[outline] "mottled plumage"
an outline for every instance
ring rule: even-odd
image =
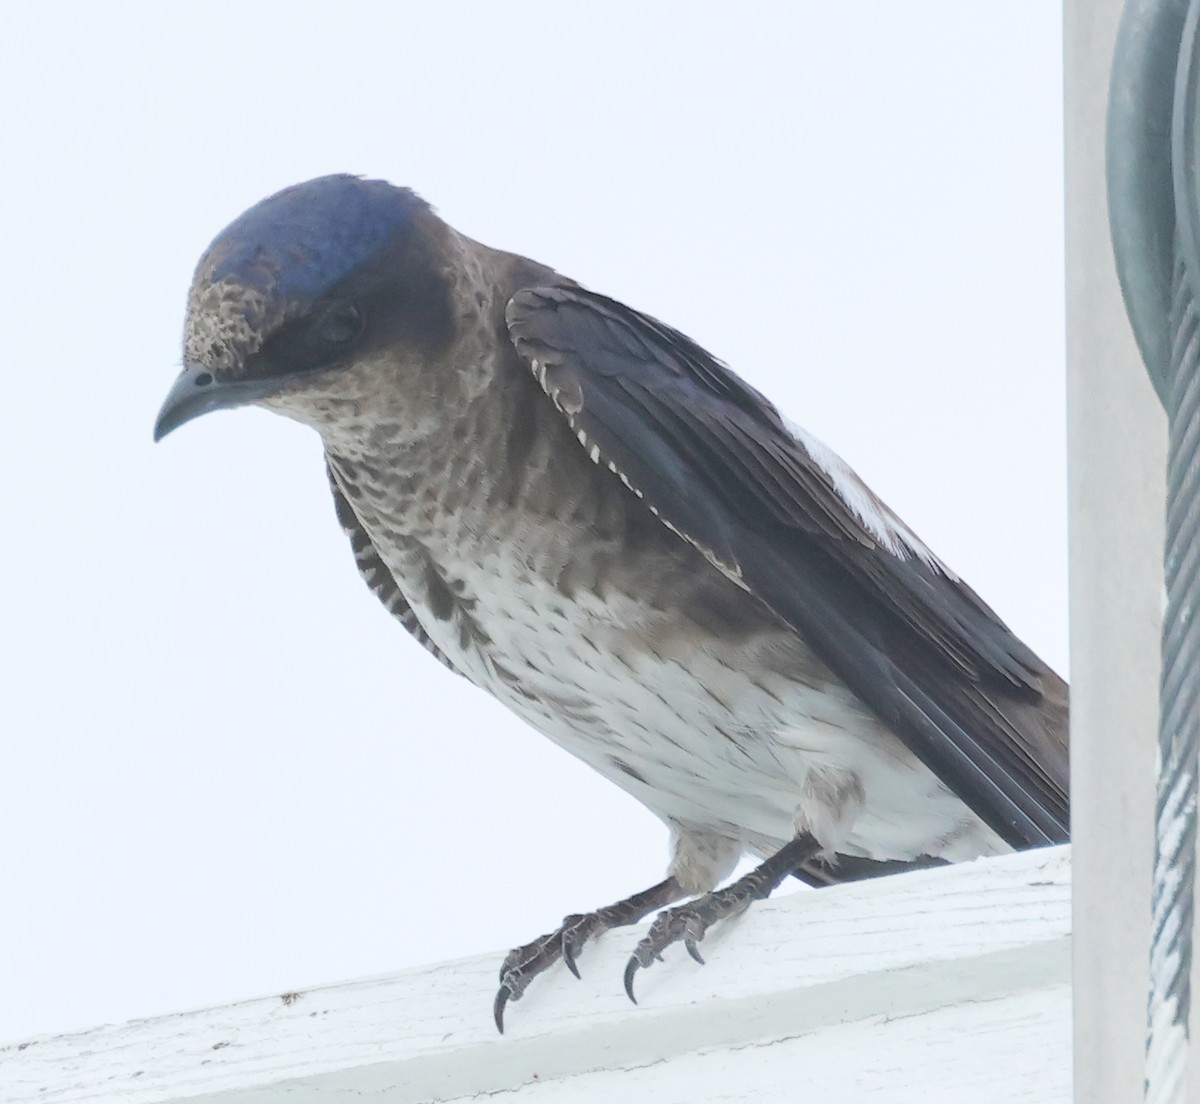
[[[677,899],[713,890],[745,850],[765,858],[789,847],[761,879],[701,908],[666,914],[631,963],[631,971],[676,937],[694,945],[707,923],[764,894],[791,869],[814,884],[934,861],[953,861],[1067,838],[1066,686],[827,448],[783,420],[770,402],[683,335],[526,259],[489,249],[454,232],[412,193],[380,182],[332,176],[289,189],[252,208],[220,235],[199,263],[188,308],[184,370],[160,416],[158,435],[206,410],[253,401],[313,426],[323,439],[338,517],[366,582],[389,610],[439,659],[644,803],[670,827],[674,851],[666,883],[513,952],[506,964],[497,1012],[565,948],[569,965],[587,937]]]

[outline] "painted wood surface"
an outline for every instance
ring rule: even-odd
[[[846,1102],[1066,1104],[1070,1097],[1070,851],[1056,848],[786,897],[763,904],[704,940],[706,967],[695,965],[680,949],[639,977],[639,1007],[631,1007],[621,988],[621,972],[638,931],[612,933],[583,953],[581,982],[561,971],[539,980],[509,1012],[508,1035],[496,1036],[490,1009],[501,954],[444,963],[392,975],[11,1045],[0,1050],[0,1100],[8,1104],[87,1102],[150,1104],[187,1100],[224,1104],[375,1099],[390,1102],[457,1101],[498,1093],[530,1100],[782,1101],[811,1098]]]

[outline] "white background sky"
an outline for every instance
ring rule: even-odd
[[[289,183],[340,170],[414,186],[458,229],[489,244],[525,253],[681,328],[726,360],[837,451],[1052,664],[1067,673],[1059,8],[1044,0],[751,4],[601,4],[401,4],[16,5],[6,11],[0,51],[0,310],[3,314],[4,539],[0,547],[0,1040],[74,1029],[509,947],[551,928],[564,913],[608,903],[663,876],[666,833],[648,813],[429,658],[361,585],[328,498],[315,434],[259,410],[213,415],[152,446],[152,418],[177,369],[183,306],[193,266],[209,240],[247,205]],[[536,1016],[536,985],[511,1016]]]

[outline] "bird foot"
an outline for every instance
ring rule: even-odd
[[[519,1000],[532,980],[551,966],[563,955],[562,944],[563,926],[556,930],[540,937],[529,943],[511,950],[505,958],[500,969],[499,986],[493,1005],[494,1018],[498,1031],[503,1035],[504,1027],[504,1012],[508,1002]]]
[[[740,882],[724,890],[715,891],[687,904],[661,912],[653,923],[648,933],[639,943],[630,958],[624,973],[625,990],[632,1002],[637,1003],[633,987],[634,978],[638,969],[649,967],[655,960],[661,961],[664,950],[681,941],[689,955],[702,966],[706,963],[697,946],[712,924],[736,915],[745,910],[757,895],[752,892],[740,892]]]
[[[519,1000],[532,980],[545,971],[561,958],[575,977],[580,978],[577,960],[582,948],[590,941],[612,928],[636,923],[653,910],[680,897],[680,889],[672,877],[657,885],[614,904],[588,913],[568,915],[559,928],[509,952],[500,969],[499,986],[493,1005],[494,1018],[498,1031],[503,1035],[505,1007],[510,1003]]]
[[[640,941],[628,962],[624,974],[625,990],[631,1001],[637,1003],[634,991],[634,980],[638,970],[649,967],[655,960],[662,960],[663,951],[681,941],[691,957],[701,965],[705,964],[697,946],[712,925],[741,913],[754,901],[768,897],[783,879],[817,851],[817,845],[811,836],[804,834],[794,839],[753,870],[727,887],[713,891],[690,902],[661,912],[653,923],[647,935]]]

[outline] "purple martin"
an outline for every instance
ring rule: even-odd
[[[321,435],[337,517],[368,587],[432,655],[643,803],[669,828],[671,857],[664,881],[602,910],[577,915],[505,958],[494,1009],[497,1024],[534,977],[562,957],[571,970],[588,939],[662,909],[629,961],[625,985],[677,941],[696,958],[705,930],[795,875],[815,885],[1064,841],[1068,838],[1067,685],[828,448],[784,418],[771,402],[684,334],[531,260],[484,246],[456,232],[410,189],[338,174],[288,188],[250,208],[217,237],[198,263],[187,306],[183,369],[158,415],[155,439],[207,411],[254,403],[309,425]],[[749,875],[718,889],[745,852],[764,860]]]

